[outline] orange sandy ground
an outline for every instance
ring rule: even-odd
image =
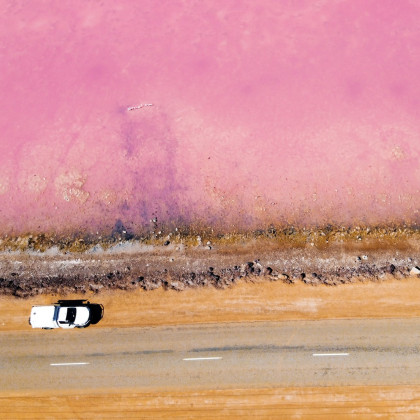
[[[91,302],[104,304],[105,318],[98,324],[89,328],[112,327],[147,326],[166,325],[270,320],[275,321],[299,319],[306,320],[345,318],[371,318],[416,317],[420,316],[420,278],[411,278],[400,280],[390,279],[379,282],[361,282],[336,286],[311,286],[301,283],[290,285],[279,282],[264,281],[258,278],[254,283],[242,282],[229,289],[219,290],[212,288],[192,289],[181,292],[158,290],[146,292],[141,290],[129,291],[108,291],[97,294],[58,296],[44,295],[25,300],[12,297],[0,297],[0,331],[30,329],[28,321],[31,305],[52,303],[59,299],[88,298]]]
[[[349,387],[322,387],[216,390],[198,391],[146,392],[139,393],[133,390],[95,392],[87,394],[83,392],[75,393],[57,394],[53,397],[40,392],[36,395],[0,395],[0,419],[10,419],[113,419],[164,418],[210,419],[235,418],[248,419],[340,419],[348,419],[369,420],[373,418],[386,419],[420,419],[420,386],[373,386],[369,387],[351,386]]]
[[[63,419],[106,418],[232,418],[253,418],[340,419],[355,418],[360,419],[383,418],[420,419],[420,386],[376,387],[338,387],[254,389],[160,392],[138,392],[134,390],[70,393],[49,396],[41,392],[37,394],[0,394],[0,418],[11,419],[58,418]],[[420,278],[410,278],[402,280],[389,279],[378,283],[368,282],[343,285],[337,287],[319,286],[310,286],[302,284],[288,285],[278,282],[261,281],[241,283],[230,289],[218,290],[212,288],[191,290],[181,292],[157,290],[151,292],[137,291],[114,291],[85,296],[72,295],[65,298],[89,298],[91,302],[102,303],[106,309],[104,319],[97,325],[89,328],[167,325],[197,323],[305,319],[420,317]],[[64,296],[39,296],[28,301],[9,297],[0,297],[0,331],[24,330],[29,328],[28,318],[31,305],[51,303]]]

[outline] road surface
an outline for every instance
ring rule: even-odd
[[[114,388],[159,389],[189,389],[291,386],[372,385],[401,385],[420,384],[420,318],[408,319],[349,320],[269,322],[146,328],[96,328],[92,326],[84,330],[63,330],[15,332],[0,332],[0,390],[7,391]]]

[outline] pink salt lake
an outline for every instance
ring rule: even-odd
[[[298,0],[126,1],[44,0],[25,1],[0,0],[0,233],[87,231],[110,229],[118,219],[131,228],[148,225],[151,218],[176,223],[201,223],[226,229],[266,226],[270,223],[324,224],[329,223],[378,223],[394,221],[418,222],[420,203],[420,2],[405,0]]]

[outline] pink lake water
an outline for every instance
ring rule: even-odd
[[[112,228],[118,218],[134,230],[149,225],[152,217],[165,222],[208,225],[226,229],[253,228],[275,224],[368,224],[419,221],[420,195],[420,2],[405,0],[288,0],[136,1],[35,0],[31,2],[0,0],[0,233],[86,231]]]

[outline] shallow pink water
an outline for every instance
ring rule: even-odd
[[[32,2],[0,0],[0,216],[2,232],[96,229],[112,227],[118,218],[131,227],[146,226],[152,217],[173,222],[201,223],[228,228],[265,226],[269,223],[373,223],[395,221],[418,221],[420,178],[420,2],[405,0],[236,1],[232,0],[192,1],[37,1]]]

